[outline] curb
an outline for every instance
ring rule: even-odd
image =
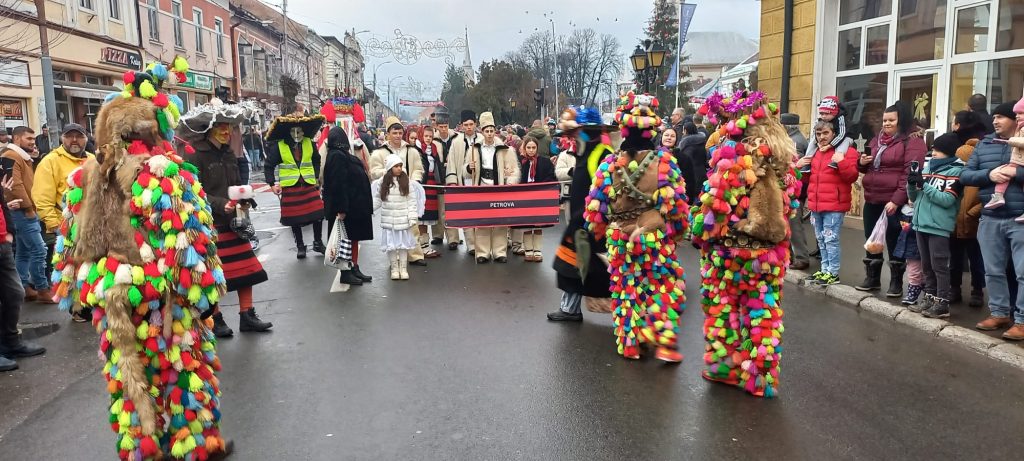
[[[920,330],[1004,363],[1018,369],[1024,370],[1024,349],[1015,345],[970,329],[958,326],[944,320],[927,318],[911,312],[904,308],[879,299],[868,293],[858,291],[851,286],[840,284],[823,287],[805,285],[803,280],[812,275],[803,271],[788,269],[785,276],[785,281],[803,289],[825,295],[858,312],[864,312]]]

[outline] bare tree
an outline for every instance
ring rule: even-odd
[[[618,40],[609,34],[598,35],[592,28],[575,29],[575,30],[563,39],[558,56],[559,89],[567,95],[570,102],[577,104],[594,104],[598,98],[619,75],[624,58]]]

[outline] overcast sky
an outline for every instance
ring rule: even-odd
[[[653,0],[373,0],[347,0],[337,3],[327,0],[288,0],[288,10],[290,17],[311,27],[322,35],[342,36],[345,30],[371,30],[357,35],[362,42],[374,36],[379,40],[393,40],[395,28],[422,41],[441,39],[448,41],[463,36],[465,27],[469,28],[469,43],[474,67],[478,68],[481,62],[497,58],[518,47],[522,40],[536,29],[550,30],[551,24],[543,15],[553,11],[557,33],[562,34],[576,27],[592,27],[600,33],[611,33],[620,40],[627,56],[642,37],[643,28],[651,13]],[[686,0],[698,4],[690,31],[732,30],[754,39],[759,37],[760,2],[753,0]],[[389,60],[394,62],[380,66],[377,76],[378,88],[383,94],[387,80],[400,76],[395,85],[410,76],[418,81],[439,87],[445,66],[445,60],[422,56],[414,65],[397,65],[394,58],[369,56],[367,63],[367,85],[371,84],[373,69],[378,64]],[[456,64],[462,66],[462,53],[455,55]],[[263,0],[280,8],[280,0]]]

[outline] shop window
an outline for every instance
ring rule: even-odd
[[[947,0],[920,1],[916,0],[900,0],[898,18],[895,56],[897,64],[932,60],[943,58],[943,44],[945,33],[946,6]]]
[[[89,84],[100,85],[104,85],[103,79],[104,78],[100,76],[88,75],[82,74],[82,81]]]
[[[999,13],[997,25],[996,44],[996,51],[1002,51],[1018,49],[1024,49],[1024,15],[1024,0],[1002,0],[999,4]]]
[[[58,71],[54,70],[52,74],[54,80],[57,80],[70,81],[67,72],[63,71]]]
[[[99,112],[102,105],[103,101],[99,99],[83,99],[83,105],[85,124],[88,128],[90,132],[94,131],[96,117]]]
[[[888,72],[877,73],[843,77],[838,78],[836,82],[837,95],[846,107],[847,132],[860,152],[864,152],[865,146],[881,128],[882,113],[887,106]]]
[[[208,103],[210,101],[210,97],[209,95],[196,93],[195,96],[195,103],[197,106]]]
[[[885,64],[888,64],[889,38],[889,24],[879,26],[866,28],[866,47],[865,66]]]
[[[990,5],[986,4],[957,10],[955,32],[955,53],[958,54],[975,52],[987,50],[988,34],[990,19]]]
[[[861,28],[844,30],[839,32],[838,65],[838,71],[851,70],[855,70],[860,67],[861,47]]]
[[[966,108],[968,99],[975,94],[981,94],[986,96],[990,109],[1001,103],[1017,101],[1024,90],[1024,57],[1012,58],[951,65],[949,104],[951,111],[955,112]]]
[[[184,48],[182,25],[182,5],[180,1],[172,1],[173,30],[174,32],[174,42],[176,47],[180,48]]]
[[[840,18],[840,25],[852,23],[877,18],[891,14],[892,8],[892,0],[840,0],[839,4]]]

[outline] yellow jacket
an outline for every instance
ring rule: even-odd
[[[87,159],[92,158],[94,154],[88,153],[83,157],[79,158],[67,152],[63,146],[59,146],[41,159],[35,171],[32,195],[39,217],[47,232],[52,232],[59,227],[62,219],[62,204],[63,196],[67,189],[67,177],[74,170],[82,165]]]

